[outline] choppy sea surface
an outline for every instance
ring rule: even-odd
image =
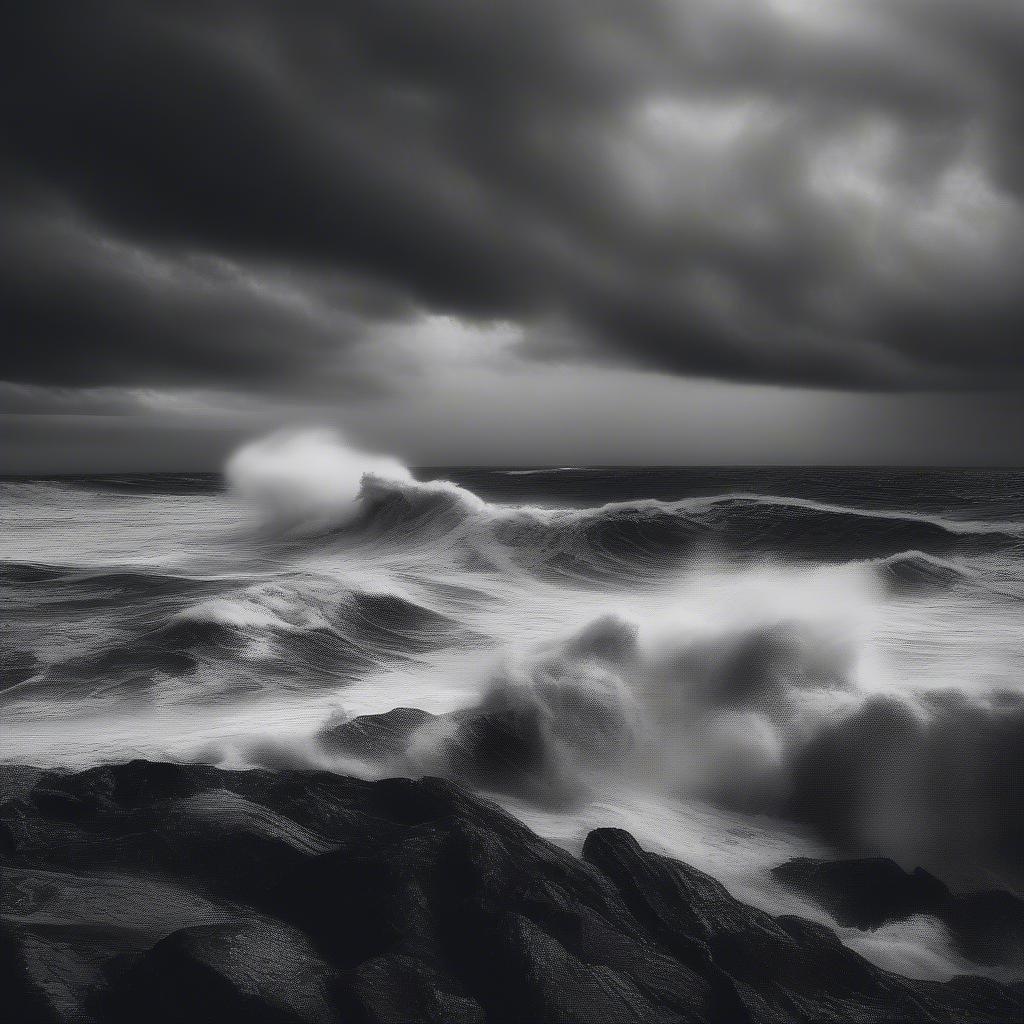
[[[70,767],[142,756],[235,765],[310,765],[373,774],[374,765],[335,764],[314,738],[325,723],[406,705],[443,716],[416,734],[408,752],[409,771],[449,775],[490,793],[543,834],[573,849],[594,825],[622,824],[645,842],[703,867],[748,901],[835,922],[773,887],[767,869],[794,855],[888,854],[908,868],[921,863],[956,885],[1000,885],[1020,892],[1024,871],[1024,471],[948,469],[565,469],[454,469],[367,474],[342,515],[294,488],[269,495],[227,488],[219,475],[146,475],[0,480],[0,671],[0,760]],[[884,966],[926,978],[970,972],[937,921],[919,917],[869,933],[839,929],[845,941]],[[459,753],[460,729],[482,716],[499,721],[514,751],[504,778],[500,759],[483,775]]]

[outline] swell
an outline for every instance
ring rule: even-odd
[[[987,600],[1018,602],[1024,600],[1024,578],[1019,559],[1011,557],[983,557],[965,558],[958,555],[947,558],[917,550],[910,550],[881,558],[866,560],[891,595],[910,599],[954,592],[971,593]]]
[[[93,591],[105,593],[128,591],[140,597],[170,592],[186,592],[241,578],[250,578],[239,574],[203,574],[181,573],[163,569],[148,569],[136,567],[82,567],[38,563],[29,561],[0,560],[0,583],[12,585],[31,585],[48,584],[66,591]]]
[[[559,509],[487,503],[463,488],[445,482],[401,483],[366,477],[361,495],[361,513],[350,526],[334,535],[349,541],[439,549],[468,567],[523,569],[552,577],[606,581],[620,576],[639,577],[664,567],[665,557],[683,557],[710,548],[741,558],[772,557],[806,561],[839,562],[886,558],[905,552],[921,552],[926,558],[1020,552],[1024,547],[1024,535],[1019,524],[1002,522],[967,522],[903,511],[876,511],[768,495],[732,494],[667,502],[655,499],[607,504],[593,508]]]
[[[170,703],[217,698],[265,689],[313,689],[349,681],[390,662],[408,659],[449,644],[472,645],[478,638],[449,615],[401,593],[346,587],[333,577],[301,573],[280,574],[242,586],[223,580],[195,580],[143,573],[73,573],[35,568],[21,576],[54,583],[53,598],[67,615],[94,608],[97,612],[92,630],[98,637],[90,649],[46,663],[12,644],[8,661],[33,665],[33,672],[22,671],[3,694],[9,697],[62,700],[100,697],[120,701]],[[116,583],[133,585],[137,590],[116,595],[111,590]],[[124,621],[110,622],[117,607],[124,608]],[[87,589],[78,594],[71,579]]]
[[[872,561],[877,574],[891,593],[905,595],[914,595],[937,591],[945,591],[955,587],[976,586],[980,583],[978,573],[967,566],[913,549]]]
[[[164,473],[63,475],[56,477],[0,477],[0,496],[9,495],[20,502],[32,497],[101,492],[136,494],[144,496],[161,495],[215,494],[223,489],[223,480],[220,473]]]

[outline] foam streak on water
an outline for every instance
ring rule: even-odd
[[[909,868],[920,862],[956,883],[1022,885],[1021,800],[1024,789],[1024,516],[1018,514],[1024,474],[874,471],[575,470],[413,474],[393,461],[359,455],[321,433],[278,437],[245,450],[231,463],[230,491],[215,477],[0,481],[6,528],[0,535],[5,624],[0,646],[0,749],[5,760],[71,766],[142,755],[228,764],[313,765],[373,775],[397,771],[446,774],[494,795],[544,834],[573,849],[589,827],[614,824],[721,877],[737,894],[771,909],[817,914],[770,886],[767,869],[796,854],[888,853]],[[434,714],[388,763],[334,758],[316,738],[326,722],[413,706]],[[903,927],[843,937],[877,962],[923,976],[944,977],[967,970],[935,922],[911,921]]]

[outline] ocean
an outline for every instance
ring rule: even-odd
[[[881,965],[920,978],[974,972],[933,919],[917,917],[870,932],[838,927],[825,912],[774,886],[767,870],[793,856],[887,855],[907,868],[920,864],[953,883],[1022,889],[1024,874],[1024,471],[1007,469],[697,468],[420,469],[412,472],[388,461],[345,469],[300,457],[271,472],[266,451],[254,450],[220,474],[148,474],[0,480],[2,594],[0,760],[42,766],[78,767],[140,756],[227,766],[313,766],[373,777],[393,773],[445,775],[493,797],[542,834],[573,851],[595,825],[625,826],[646,846],[676,855],[720,878],[734,894],[774,912],[797,912],[835,926],[846,943]],[[337,751],[326,738],[339,723],[399,707],[427,712],[386,756]]]

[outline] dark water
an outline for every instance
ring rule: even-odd
[[[869,509],[898,509],[970,519],[1020,519],[1024,512],[1024,470],[1015,468],[856,467],[575,467],[557,468],[423,467],[413,471],[418,480],[449,479],[490,501],[582,506],[650,498],[671,502],[687,498],[734,494],[755,494],[792,497]],[[139,473],[133,474],[72,475],[30,479],[124,493],[157,494],[216,494],[225,488],[221,473]],[[17,484],[31,481],[24,477],[0,477],[0,482]]]
[[[618,823],[764,899],[764,864],[801,851],[881,852],[958,877],[1019,886],[1024,862],[1024,472],[1013,470],[713,468],[425,469],[393,479],[366,478],[358,495],[338,491],[329,470],[226,490],[220,475],[161,474],[3,481],[0,575],[4,604],[0,749],[5,760],[79,765],[141,754],[233,764],[329,764],[315,740],[329,718],[410,706],[463,717],[422,731],[408,751],[410,768],[480,784],[465,745],[482,722],[498,721],[519,762],[507,778],[492,770],[485,784],[540,830],[570,845],[584,825]],[[858,936],[859,947],[882,963],[896,945],[917,949],[921,974],[940,976],[960,969],[940,934]]]
[[[424,478],[448,477],[489,500],[562,504],[581,506],[646,498],[672,502],[685,498],[735,494],[753,494],[791,497],[866,509],[892,509],[970,519],[1020,520],[1024,515],[1024,470],[1011,468],[822,467],[605,467],[556,470],[426,469],[420,471]]]

